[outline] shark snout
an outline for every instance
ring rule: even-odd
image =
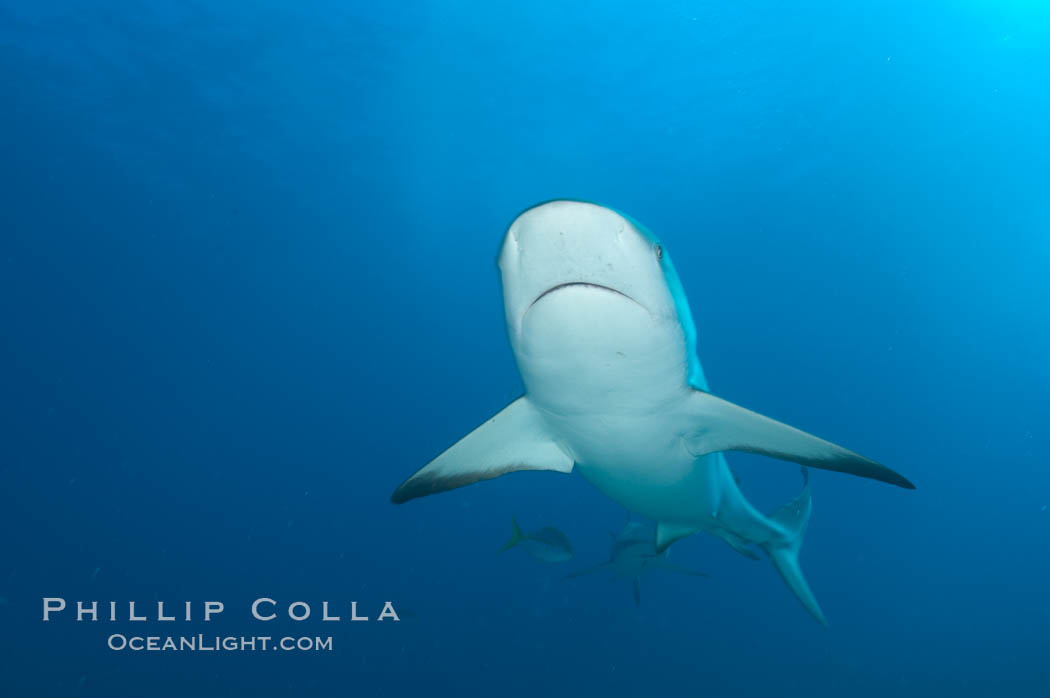
[[[515,256],[525,264],[531,264],[555,257],[564,261],[573,260],[578,264],[589,264],[598,256],[615,256],[625,239],[625,233],[630,224],[614,211],[592,204],[567,200],[559,200],[537,205],[519,215],[508,230],[502,254]]]
[[[524,211],[508,228],[498,262],[502,275],[507,322],[513,333],[520,331],[527,317],[539,306],[556,313],[567,330],[584,315],[593,314],[597,307],[613,308],[635,306],[645,311],[645,316],[668,315],[669,298],[661,264],[662,250],[656,241],[645,234],[627,218],[612,209],[577,201],[551,201]]]

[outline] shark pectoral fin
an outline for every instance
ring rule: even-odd
[[[456,443],[401,484],[391,496],[391,501],[399,504],[415,498],[442,492],[512,472],[523,470],[546,470],[570,473],[575,462],[551,438],[540,415],[526,397],[521,397]]]
[[[693,390],[689,405],[691,416],[699,427],[686,435],[686,446],[695,458],[718,451],[740,451],[754,453],[817,468],[847,473],[911,489],[916,488],[909,480],[893,470],[849,450],[699,390]]]
[[[661,553],[665,551],[671,544],[678,540],[694,533],[698,530],[698,528],[663,522],[658,522],[656,526],[656,537],[655,544],[656,552]]]

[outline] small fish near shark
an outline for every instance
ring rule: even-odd
[[[614,534],[610,549],[609,558],[606,562],[566,575],[565,580],[598,572],[609,572],[632,581],[635,605],[640,606],[640,596],[639,579],[643,573],[661,570],[699,577],[708,577],[706,573],[673,564],[668,559],[669,549],[659,553],[656,549],[654,533],[651,526],[635,521],[629,520],[620,533]]]
[[[743,451],[815,468],[842,472],[911,489],[915,486],[899,473],[851,451],[712,395],[696,354],[697,334],[683,287],[666,249],[646,228],[624,214],[592,203],[560,200],[540,204],[518,215],[506,232],[499,255],[507,333],[526,393],[450,447],[398,486],[390,499],[396,504],[518,471],[541,470],[569,473],[575,470],[606,495],[637,515],[656,521],[655,550],[661,552],[678,539],[699,531],[714,534],[745,555],[753,544],[765,551],[792,592],[815,619],[827,624],[797,560],[812,508],[809,481],[799,496],[770,515],[762,514],[744,497],[724,458],[725,451]]]
[[[569,540],[566,535],[556,528],[548,526],[530,533],[523,532],[516,520],[512,518],[512,537],[498,550],[502,552],[519,546],[524,549],[535,559],[541,562],[552,563],[568,561],[573,558],[573,550]]]

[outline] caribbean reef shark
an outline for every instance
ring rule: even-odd
[[[716,535],[746,555],[750,544],[762,547],[802,605],[822,624],[826,620],[800,569],[798,556],[812,507],[808,484],[799,497],[766,517],[743,497],[722,452],[743,451],[821,469],[843,472],[913,489],[912,483],[897,472],[841,447],[712,395],[696,354],[696,331],[683,288],[666,249],[643,226],[617,211],[590,203],[562,200],[539,204],[516,217],[506,233],[498,259],[510,342],[526,393],[400,484],[391,497],[396,504],[521,470],[576,471],[629,511],[656,521],[656,551],[683,537],[701,531]]]
[[[613,534],[608,561],[567,575],[563,579],[568,579],[599,572],[612,572],[617,576],[632,580],[635,605],[640,605],[640,594],[639,579],[644,573],[661,570],[699,577],[707,577],[706,573],[673,564],[668,559],[668,551],[657,552],[653,532],[650,526],[636,521],[628,521],[619,534]]]

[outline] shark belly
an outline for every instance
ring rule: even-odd
[[[681,437],[689,425],[683,408],[690,392],[684,380],[687,364],[684,333],[672,317],[655,315],[634,300],[601,288],[579,285],[558,290],[556,304],[542,297],[525,314],[515,353],[528,398],[542,414],[561,447],[575,460],[577,470],[601,491],[631,511],[654,519],[703,522],[703,500],[710,498],[705,468],[686,448]]]
[[[634,513],[695,531],[723,529],[751,541],[765,541],[781,532],[749,504],[736,485],[721,452],[696,456],[687,449],[684,437],[693,424],[686,404],[692,389],[686,384],[687,359],[684,332],[675,318],[653,313],[639,303],[620,294],[591,285],[571,285],[537,301],[522,318],[521,339],[513,347],[529,400],[538,410],[561,446],[573,459],[578,472],[604,494]]]

